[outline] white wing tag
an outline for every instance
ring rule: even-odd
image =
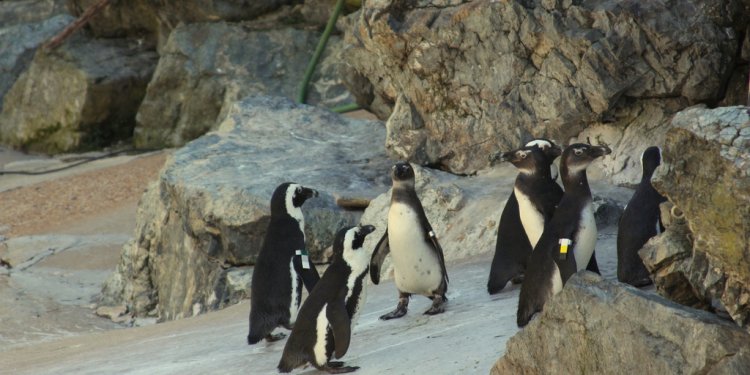
[[[295,255],[297,255],[301,256],[302,265],[303,269],[309,269],[311,268],[307,251],[303,249],[304,250],[296,250]]]

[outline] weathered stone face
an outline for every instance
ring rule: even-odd
[[[29,67],[19,78],[5,97],[3,109],[0,119],[0,141],[17,148],[46,153],[56,153],[90,149],[107,145],[116,141],[130,138],[135,124],[135,113],[143,98],[158,57],[155,52],[144,50],[133,40],[98,40],[81,37],[69,41],[53,52],[39,51]]]
[[[26,70],[34,55],[36,50],[40,45],[63,29],[69,23],[75,19],[68,15],[62,14],[50,18],[33,22],[13,24],[9,23],[7,27],[0,29],[0,77],[0,109],[2,109],[4,97],[22,73]],[[16,2],[0,2],[0,9],[8,10],[9,6]],[[17,14],[12,11],[5,15],[9,18],[17,19]]]
[[[391,157],[438,165],[452,172],[471,172],[488,165],[484,155],[497,149],[509,149],[534,136],[544,136],[564,142],[592,125],[613,126],[620,137],[631,136],[618,147],[613,147],[615,159],[625,159],[612,166],[616,173],[635,163],[627,159],[640,154],[631,145],[653,144],[653,135],[640,131],[666,123],[665,119],[690,103],[715,102],[724,97],[724,86],[732,73],[740,40],[731,26],[746,18],[736,1],[710,2],[695,0],[672,6],[656,2],[605,1],[420,1],[416,2],[368,1],[354,17],[356,23],[346,39],[352,46],[345,56],[358,75],[366,78],[372,86],[358,85],[361,91],[355,92],[360,103],[375,103],[374,113],[384,114],[383,104],[387,103],[394,111],[389,123],[389,130],[399,130],[386,144]],[[634,123],[646,123],[647,127],[627,128]],[[664,112],[666,116],[654,118],[653,112]],[[643,108],[654,108],[650,113],[643,113]]]
[[[318,190],[321,196],[306,201],[302,208],[305,218],[306,243],[314,261],[322,260],[324,250],[331,245],[337,229],[358,223],[362,212],[343,210],[334,201],[339,197],[373,198],[388,188],[390,164],[381,148],[385,133],[381,123],[370,121],[347,120],[323,109],[296,104],[285,98],[251,97],[233,104],[217,131],[200,137],[174,153],[161,173],[158,183],[151,186],[139,204],[135,240],[124,247],[117,270],[104,287],[104,305],[126,304],[135,316],[156,315],[165,320],[187,317],[221,307],[247,297],[247,289],[238,288],[231,279],[242,273],[237,268],[253,264],[261,247],[270,217],[270,197],[280,183],[291,181]]]
[[[670,374],[743,374],[750,366],[750,334],[744,330],[705,312],[688,308],[624,284],[607,281],[597,275],[584,271],[571,277],[563,290],[546,304],[543,312],[521,331],[508,341],[505,354],[491,370],[491,374]]]
[[[692,239],[692,255],[684,261],[689,264],[683,267],[703,276],[688,278],[693,288],[703,295],[704,302],[710,304],[712,299],[719,299],[735,321],[742,326],[750,323],[750,231],[750,114],[747,107],[740,106],[711,109],[700,106],[687,109],[676,115],[672,121],[673,128],[667,135],[664,150],[665,165],[657,170],[654,181],[655,188],[683,211]]]
[[[319,32],[291,28],[266,31],[252,31],[242,24],[219,23],[186,24],[175,29],[163,50],[159,64],[138,113],[134,139],[138,147],[178,147],[218,126],[217,119],[235,101],[249,95],[266,94],[295,98],[305,70],[319,37]],[[325,107],[332,107],[354,101],[345,89],[337,72],[342,63],[339,56],[342,46],[339,39],[333,36],[310,85],[308,102]]]

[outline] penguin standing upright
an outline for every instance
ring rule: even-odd
[[[331,362],[331,357],[340,358],[348,351],[351,334],[351,330],[366,299],[366,279],[370,256],[362,247],[365,237],[374,231],[375,227],[369,225],[344,228],[338,232],[334,241],[332,262],[301,307],[299,317],[285,346],[278,368],[282,372],[288,372],[307,363],[313,364],[317,369],[333,373],[343,373],[355,371],[359,367],[345,367],[343,362]]]
[[[424,314],[432,315],[444,312],[448,280],[442,249],[438,242],[437,237],[427,219],[424,210],[415,190],[415,173],[410,163],[400,162],[393,166],[391,175],[393,184],[386,231],[374,250],[370,266],[370,275],[374,285],[379,283],[382,264],[386,255],[391,254],[394,271],[395,284],[399,292],[399,301],[395,310],[379,317],[384,320],[399,318],[406,315],[410,296],[415,293],[432,298],[432,305]]]
[[[661,163],[661,150],[657,147],[653,146],[646,149],[641,156],[642,172],[642,178],[631,199],[624,210],[618,225],[617,246],[618,263],[617,268],[617,276],[619,281],[639,287],[651,284],[652,282],[642,260],[637,253],[650,238],[660,233],[664,230],[660,217],[659,205],[667,199],[656,191],[651,183],[651,179],[656,169]]]
[[[271,217],[260,253],[257,259],[252,277],[251,292],[251,308],[249,318],[249,333],[247,337],[248,344],[252,345],[265,338],[269,342],[276,341],[286,336],[281,333],[274,335],[270,334],[276,327],[281,326],[290,329],[295,320],[300,303],[303,283],[308,291],[312,289],[319,278],[317,271],[308,259],[305,246],[304,219],[301,207],[306,200],[318,195],[318,191],[288,182],[280,185],[275,189],[271,199]]]
[[[553,211],[564,193],[556,182],[557,170],[552,163],[561,153],[561,148],[549,140],[538,138],[529,142],[521,149],[497,155],[493,159],[507,160],[514,164],[520,171],[515,181],[514,189],[507,201],[502,213],[499,224],[495,251],[487,284],[488,293],[493,294],[500,292],[510,279],[517,283],[522,280],[529,256],[543,230],[544,223],[551,218]],[[519,197],[526,212],[522,215],[519,205]],[[530,236],[535,238],[530,241]]]
[[[530,257],[525,277],[521,287],[517,316],[517,323],[519,327],[525,326],[534,314],[542,310],[545,303],[553,295],[558,293],[572,274],[587,267],[595,247],[597,236],[597,231],[592,204],[592,197],[587,178],[586,169],[596,158],[612,153],[609,147],[578,143],[568,146],[562,154],[560,171],[565,189],[563,196],[551,220],[546,224],[543,232]]]

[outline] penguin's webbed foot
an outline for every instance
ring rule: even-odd
[[[343,367],[344,363],[343,361],[331,361],[327,362],[326,366],[333,368],[336,368]]]
[[[428,310],[423,313],[426,315],[434,315],[442,313],[445,311],[445,303],[446,299],[445,297],[440,295],[437,295],[432,297],[432,302],[433,300],[432,306]]]
[[[321,367],[320,370],[328,372],[330,374],[336,374],[347,373],[354,372],[360,368],[357,366],[343,366],[343,362],[333,362],[329,362],[326,366]],[[332,363],[336,363],[336,367],[331,365]]]
[[[265,338],[266,341],[269,342],[273,342],[281,340],[285,338],[286,336],[287,335],[283,333],[271,334],[269,333]]]
[[[395,309],[395,310],[389,313],[383,315],[379,317],[379,319],[384,320],[388,320],[393,319],[400,318],[406,315],[407,311],[407,308],[400,305]]]

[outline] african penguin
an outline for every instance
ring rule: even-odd
[[[517,323],[519,327],[525,326],[536,312],[541,311],[547,300],[553,295],[558,293],[571,275],[587,267],[596,243],[597,231],[592,204],[592,197],[587,179],[586,168],[597,158],[611,153],[609,147],[578,143],[568,146],[562,154],[560,171],[565,191],[551,220],[546,224],[543,232],[529,259],[526,275],[521,287],[517,315]]]
[[[310,362],[315,368],[332,373],[342,373],[355,371],[359,367],[344,367],[342,362],[331,361],[331,357],[340,358],[348,351],[352,328],[365,301],[367,282],[366,278],[369,265],[370,254],[362,248],[365,237],[374,231],[375,227],[368,225],[341,229],[337,234],[334,242],[332,262],[301,307],[298,319],[284,348],[283,354],[278,366],[279,372],[289,372]]]
[[[514,189],[507,201],[502,213],[499,224],[495,251],[486,290],[491,294],[499,293],[511,279],[514,283],[522,281],[529,256],[543,230],[544,223],[551,218],[553,212],[563,193],[562,189],[555,181],[557,170],[552,163],[561,153],[561,148],[547,139],[538,138],[529,142],[521,149],[509,152],[497,154],[490,159],[493,161],[498,159],[512,162],[520,171],[515,181]]]
[[[642,172],[642,178],[631,199],[624,210],[618,225],[617,246],[617,276],[619,281],[639,287],[648,285],[652,283],[648,272],[639,256],[638,252],[651,237],[661,233],[664,229],[660,217],[659,205],[667,199],[656,191],[651,183],[651,179],[656,169],[661,163],[661,150],[657,147],[653,146],[646,149],[641,156]]]
[[[379,283],[382,264],[386,255],[391,254],[394,271],[395,284],[399,292],[399,301],[395,310],[379,317],[384,320],[403,317],[407,312],[409,299],[412,294],[419,294],[432,298],[432,305],[424,314],[432,315],[444,312],[444,304],[447,300],[445,295],[447,291],[448,279],[443,252],[436,235],[428,221],[421,203],[415,191],[415,172],[409,163],[399,162],[393,166],[391,174],[393,185],[386,230],[383,236],[375,247],[370,264],[370,275],[374,285]]]
[[[314,266],[309,262],[305,246],[304,219],[301,207],[306,200],[318,195],[318,191],[293,183],[286,182],[280,185],[275,190],[271,199],[271,216],[262,247],[257,259],[252,277],[251,292],[251,308],[249,318],[249,333],[247,337],[248,344],[252,345],[265,338],[269,342],[276,341],[286,336],[281,333],[274,335],[270,334],[276,327],[281,326],[290,329],[295,320],[301,300],[303,282],[309,292],[320,278]]]

